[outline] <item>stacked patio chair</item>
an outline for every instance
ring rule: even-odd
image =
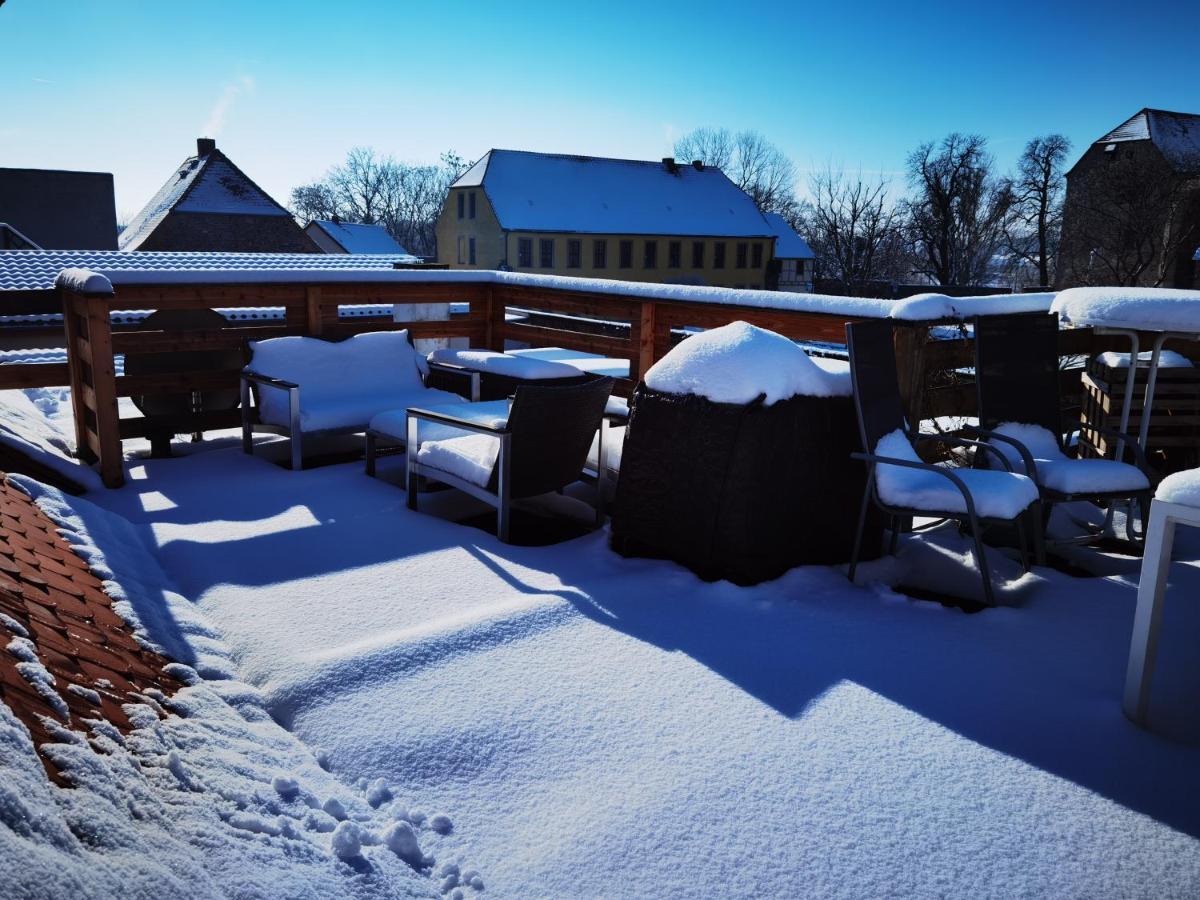
[[[983,542],[983,528],[1000,524],[1016,527],[1024,571],[1030,567],[1029,542],[1040,543],[1040,503],[1035,483],[1014,471],[1002,452],[984,442],[942,434],[924,434],[908,426],[903,413],[891,322],[884,320],[872,320],[846,325],[854,394],[861,440],[865,452],[851,454],[868,465],[868,479],[860,510],[854,548],[848,574],[854,580],[866,521],[872,501],[889,519],[891,534],[891,553],[895,552],[897,535],[906,522],[916,517],[959,522],[969,528],[982,581],[985,605],[995,606],[995,598]],[[921,461],[913,445],[928,441],[971,448],[994,456],[998,469],[950,468]]]
[[[1014,470],[1026,474],[1038,484],[1046,518],[1055,504],[1080,500],[1099,503],[1127,501],[1131,504],[1125,530],[1131,542],[1142,538],[1133,528],[1132,502],[1139,504],[1143,524],[1149,515],[1152,472],[1137,438],[1101,426],[1094,429],[1115,441],[1119,455],[1128,454],[1135,463],[1099,458],[1080,459],[1071,454],[1069,436],[1065,433],[1059,389],[1058,316],[1035,313],[980,318],[975,324],[976,368],[980,426],[963,429],[968,433],[986,440],[1002,452]],[[1096,450],[1081,433],[1078,444]]]
[[[453,413],[453,407],[443,410],[411,408],[407,411],[406,435],[407,453],[406,491],[408,508],[418,509],[419,479],[444,483],[487,503],[497,509],[497,535],[502,542],[508,542],[511,502],[553,492],[579,480],[598,429],[600,437],[596,514],[598,522],[602,521],[606,465],[603,439],[606,428],[605,407],[613,386],[612,378],[594,377],[586,383],[567,386],[518,385],[505,424],[486,424]],[[442,426],[436,439],[422,441],[419,430],[422,422]],[[443,436],[449,428],[454,435]]]

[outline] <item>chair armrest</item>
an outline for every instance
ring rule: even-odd
[[[1096,432],[1122,442],[1124,450],[1132,452],[1136,465],[1149,477],[1154,477],[1156,474],[1151,466],[1137,437],[1122,432],[1118,429],[1106,426],[1096,426],[1088,424],[1080,426],[1082,429]]]
[[[996,448],[983,441],[973,440],[953,435],[935,434],[914,432],[907,435],[912,442],[930,442],[934,441],[959,446],[971,447],[991,453],[999,459],[1004,469],[1009,472],[1013,472],[1011,464],[1005,456]]]
[[[1025,445],[1015,438],[973,425],[964,425],[963,430],[970,434],[986,438],[990,441],[998,441],[1009,445],[1015,448],[1020,456],[1027,475],[1036,482],[1037,478],[1036,464],[1031,453]]]
[[[934,472],[949,479],[959,490],[964,499],[968,516],[973,520],[977,518],[973,499],[965,483],[949,469],[931,464],[895,458],[855,452],[850,457],[875,465],[880,464],[894,465],[902,467]]]
[[[484,425],[474,421],[421,408],[407,408],[407,417],[447,425],[461,430],[484,434],[489,434],[498,436],[510,434],[511,432],[507,425],[496,427]]]
[[[243,370],[241,374],[242,379],[249,382],[282,390],[286,390],[299,389],[299,385],[295,383],[254,372],[253,371]]]

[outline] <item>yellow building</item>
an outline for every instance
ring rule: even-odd
[[[453,184],[436,226],[439,260],[452,268],[489,269],[650,282],[760,288],[768,285],[775,245],[775,233],[750,198],[719,170],[699,163],[645,162],[491,149]]]

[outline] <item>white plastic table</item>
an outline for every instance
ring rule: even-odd
[[[1200,527],[1200,507],[1155,499],[1152,503],[1141,572],[1124,696],[1123,708],[1126,715],[1138,724],[1145,725],[1150,692],[1175,530],[1178,525]]]

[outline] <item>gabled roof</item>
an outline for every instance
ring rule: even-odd
[[[39,245],[12,225],[4,222],[0,222],[0,249],[26,250],[41,249]]]
[[[119,236],[118,246],[122,250],[135,250],[148,238],[167,215],[173,212],[188,213],[208,213],[289,217],[290,213],[258,186],[214,146],[208,152],[187,158]]]
[[[382,225],[350,223],[327,220],[313,220],[308,227],[316,227],[348,253],[371,254],[403,254],[407,252],[387,231]]]
[[[278,270],[326,270],[391,269],[396,262],[411,263],[420,261],[414,257],[402,254],[246,253],[198,252],[168,252],[0,250],[0,291],[53,289],[56,276],[65,268],[86,268],[96,271],[160,271],[169,272],[192,271],[239,271],[256,272]]]
[[[1151,140],[1168,161],[1178,170],[1187,172],[1200,171],[1200,115],[1145,108],[1094,143],[1104,144]]]
[[[776,213],[765,213],[764,218],[771,227],[776,239],[775,257],[781,259],[814,259],[815,255],[805,240],[797,233],[791,227],[782,216]]]
[[[578,233],[762,237],[774,234],[748,195],[729,180],[719,169],[680,163],[671,170],[663,163],[492,149],[454,183],[453,188],[482,186],[502,227],[508,230],[574,232]]]

